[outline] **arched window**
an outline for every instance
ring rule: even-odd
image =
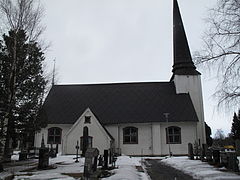
[[[123,129],[123,144],[137,144],[138,142],[138,129],[135,127],[126,127],[124,128]]]
[[[171,127],[166,128],[166,140],[167,144],[181,144],[181,128],[176,126],[169,126]]]
[[[61,144],[62,129],[57,127],[51,127],[53,128],[49,128],[48,131],[48,144]]]

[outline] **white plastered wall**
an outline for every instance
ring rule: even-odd
[[[205,127],[204,120],[203,100],[202,94],[201,77],[200,75],[174,75],[174,81],[176,89],[176,93],[178,94],[183,93],[189,93],[193,103],[196,113],[198,117],[199,121],[197,125],[197,138],[196,140],[200,139],[201,142],[199,143],[206,143]]]
[[[166,132],[165,128],[168,127],[166,123],[134,123],[130,124],[107,125],[106,128],[115,139],[115,147],[121,149],[121,154],[132,155],[164,155],[169,154],[169,147],[166,143]],[[182,155],[186,155],[188,152],[188,143],[194,143],[196,139],[196,123],[190,122],[179,122],[175,123],[168,123],[168,126],[177,126],[181,128],[181,138],[182,144],[171,144],[170,147],[173,154]],[[128,126],[132,126],[138,128],[138,144],[123,144],[123,128]]]
[[[97,119],[94,115],[90,110],[91,109],[87,109],[75,123],[72,127],[66,134],[63,138],[63,154],[74,154],[76,153],[76,149],[75,147],[78,140],[80,144],[80,137],[83,136],[83,129],[85,126],[88,127],[89,135],[93,137],[92,147],[97,147],[101,155],[105,151],[103,150],[111,148],[110,147],[110,145],[111,139]],[[86,123],[84,122],[85,118],[85,116],[91,116],[91,123]]]
[[[45,128],[42,128],[40,132],[35,133],[35,138],[34,145],[35,147],[39,147],[41,146],[42,134],[44,137],[44,141],[46,146],[49,147],[50,147],[50,144],[47,144],[48,130],[49,128],[53,127],[57,127],[62,129],[62,137],[66,136],[65,135],[69,130],[72,126],[72,124],[47,124],[49,125]],[[62,141],[60,145],[59,143],[59,148],[58,146],[59,152],[63,152],[61,151],[62,149]]]

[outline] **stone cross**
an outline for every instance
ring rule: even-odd
[[[77,144],[75,148],[76,148],[76,160],[75,161],[76,163],[79,162],[78,158],[79,158],[78,154],[79,156],[79,147],[80,149],[79,145],[79,141],[77,139]]]

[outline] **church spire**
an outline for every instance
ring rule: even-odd
[[[177,75],[196,75],[200,74],[196,69],[196,68],[192,60],[189,47],[182,20],[178,4],[177,0],[173,0],[173,42],[174,58],[173,73]]]

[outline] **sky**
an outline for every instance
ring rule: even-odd
[[[43,23],[46,27],[43,38],[51,44],[46,53],[46,63],[49,71],[53,70],[53,60],[56,59],[57,78],[57,84],[115,83],[122,82],[144,82],[169,81],[172,74],[173,55],[172,42],[172,0],[50,0],[42,0],[45,11]],[[202,42],[201,38],[206,27],[204,19],[207,17],[207,9],[214,6],[216,0],[178,0],[183,21],[191,52],[200,50]],[[214,135],[217,129],[222,129],[226,134],[230,132],[233,111],[217,111],[217,101],[213,99],[212,95],[216,87],[216,81],[205,69],[197,68],[202,74],[202,81],[204,101],[205,120],[212,129]]]

